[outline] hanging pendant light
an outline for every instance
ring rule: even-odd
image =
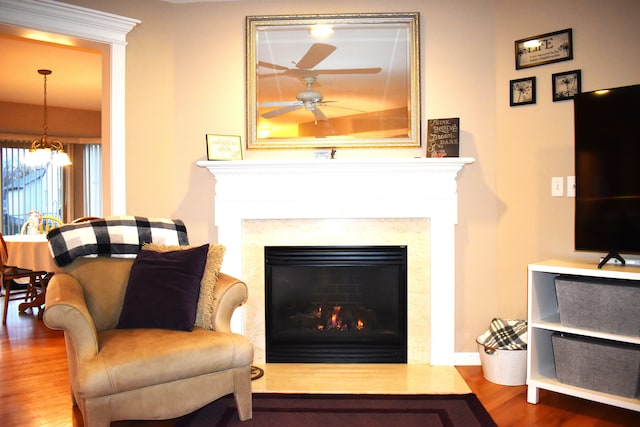
[[[50,162],[58,166],[65,166],[72,165],[69,156],[64,151],[62,142],[55,140],[50,140],[47,135],[47,109],[46,86],[47,76],[51,74],[52,70],[41,69],[37,71],[44,77],[44,104],[43,136],[33,141],[29,150],[25,155],[24,159],[24,163],[29,166],[44,166]]]

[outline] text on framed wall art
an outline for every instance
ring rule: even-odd
[[[559,31],[540,35],[515,41],[515,53],[516,69],[521,69],[545,64],[573,59],[573,52],[572,29],[567,29]]]

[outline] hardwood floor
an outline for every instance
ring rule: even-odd
[[[31,313],[18,315],[16,301],[10,303],[7,324],[0,333],[0,427],[65,426],[84,427],[79,410],[72,407],[69,390],[66,357],[62,332],[50,330]],[[484,380],[480,366],[464,366],[457,369],[473,393],[477,395],[499,426],[590,427],[640,426],[640,413],[591,402],[550,392],[540,391],[540,404],[534,405],[526,403],[526,386],[512,387],[500,386]],[[170,427],[175,423],[170,420],[161,422],[142,422],[130,421],[113,423],[112,427]]]
[[[538,404],[529,404],[526,400],[527,386],[501,386],[485,380],[480,366],[458,366],[457,369],[473,392],[479,399],[497,424],[501,427],[538,427],[550,427],[554,426],[571,427],[591,427],[640,426],[640,413],[585,400],[540,389],[540,399]]]

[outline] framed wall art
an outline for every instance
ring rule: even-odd
[[[544,34],[515,41],[515,59],[516,69],[520,69],[573,59],[573,50],[572,29],[565,29],[560,31]]]
[[[554,102],[572,99],[578,94],[581,93],[581,70],[574,70],[565,72],[552,74],[552,94]]]
[[[247,61],[246,66],[247,96],[247,148],[379,147],[420,147],[420,141],[419,13],[385,13],[378,14],[293,15],[281,16],[247,16],[246,24]]]
[[[242,148],[240,136],[228,135],[206,134],[207,160],[242,160]]]
[[[531,104],[536,104],[536,77],[528,77],[520,79],[510,80],[510,106],[515,106]]]

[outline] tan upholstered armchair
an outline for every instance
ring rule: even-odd
[[[47,290],[44,319],[48,328],[64,330],[67,350],[72,397],[81,410],[86,427],[108,427],[112,421],[142,419],[170,419],[187,414],[225,395],[233,393],[238,407],[238,416],[242,421],[252,418],[250,366],[253,356],[253,347],[247,339],[230,331],[230,319],[234,309],[246,301],[248,289],[244,283],[220,272],[214,291],[212,330],[196,327],[190,332],[159,329],[116,329],[118,322],[133,260],[113,258],[77,259],[51,279]]]

